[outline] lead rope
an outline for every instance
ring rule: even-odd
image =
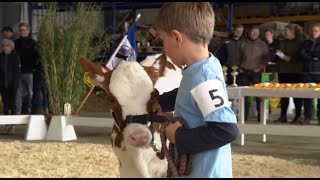
[[[187,126],[186,122],[181,119],[174,118],[162,124],[160,130],[160,135],[162,147],[160,153],[166,157],[168,162],[167,178],[174,177],[184,176],[188,175],[191,171],[192,165],[192,160],[191,162],[192,157],[191,154],[179,154],[175,163],[174,159],[175,144],[169,143],[169,148],[167,148],[167,138],[165,135],[165,127],[171,123],[173,123],[178,120],[184,127],[188,127]]]

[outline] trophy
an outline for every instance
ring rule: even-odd
[[[227,78],[228,72],[227,74],[228,67],[227,66],[223,66],[222,68],[225,82],[226,86],[227,84]]]
[[[231,74],[233,78],[233,84],[229,86],[233,87],[237,87],[238,85],[236,83],[236,77],[238,74],[237,69],[239,68],[235,65],[232,66],[232,70]]]

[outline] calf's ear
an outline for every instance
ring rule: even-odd
[[[90,75],[93,81],[96,86],[99,86],[107,91],[108,94],[109,90],[109,87],[112,71],[107,71],[101,66],[84,57],[80,57],[80,63],[82,68],[84,72],[88,72]]]
[[[153,67],[142,66],[150,78],[153,83],[154,86],[159,77],[158,70]]]
[[[105,72],[103,72],[103,67],[102,67],[99,65],[84,57],[80,57],[80,63],[82,67],[84,72],[88,72],[94,74],[101,75]]]

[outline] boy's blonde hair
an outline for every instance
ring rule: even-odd
[[[28,29],[30,29],[30,25],[29,24],[25,22],[21,22],[19,25],[19,28],[24,26],[25,27]]]
[[[156,19],[155,28],[163,31],[170,34],[172,30],[176,30],[182,32],[187,35],[189,39],[195,43],[200,43],[205,45],[209,44],[210,41],[213,36],[214,26],[215,21],[214,12],[210,3],[206,2],[167,2],[169,3],[164,3],[160,10],[159,14]]]

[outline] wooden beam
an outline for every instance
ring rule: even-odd
[[[274,21],[287,22],[298,22],[311,21],[315,21],[320,20],[320,15],[298,15],[296,16],[281,16],[262,18],[247,18],[237,19],[233,19],[233,24],[261,24]],[[225,22],[216,22],[216,26],[220,26],[225,25]]]

